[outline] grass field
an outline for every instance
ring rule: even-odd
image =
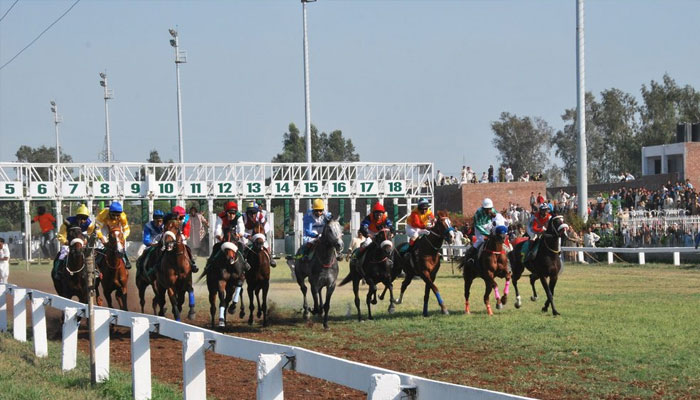
[[[430,297],[430,317],[421,317],[423,290],[422,282],[414,280],[396,314],[388,314],[386,300],[374,309],[375,320],[357,323],[351,285],[337,289],[332,301],[331,331],[323,331],[318,323],[310,325],[300,319],[301,295],[285,264],[279,261],[271,282],[272,324],[270,328],[249,327],[237,319],[230,331],[237,335],[301,346],[359,361],[440,380],[541,398],[559,399],[616,398],[700,398],[700,270],[695,266],[676,267],[662,264],[597,266],[566,264],[556,290],[556,305],[562,316],[556,317],[540,312],[545,296],[538,284],[540,299],[536,304],[527,300],[531,293],[527,279],[520,280],[524,307],[518,310],[513,307],[514,291],[505,309],[488,318],[482,300],[484,284],[475,280],[471,294],[472,315],[464,315],[463,281],[459,275],[453,274],[449,263],[444,264],[436,282],[451,314],[446,316],[440,314],[434,296]],[[26,273],[21,265],[12,269],[10,280],[31,286],[32,281],[48,279],[48,266],[34,266]],[[204,324],[208,319],[208,303],[200,286],[197,324]],[[365,287],[361,287],[362,313],[366,316],[364,293]],[[342,264],[341,278],[345,275],[348,265]]]

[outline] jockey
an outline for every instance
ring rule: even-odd
[[[249,238],[254,240],[261,236],[264,241],[263,248],[267,251],[270,262],[270,266],[275,267],[276,263],[269,253],[269,246],[267,240],[267,236],[271,230],[266,211],[261,209],[255,201],[249,201],[246,206],[246,212],[242,218],[245,229],[240,240],[244,245],[248,245]],[[256,224],[263,225],[264,233],[253,234],[253,230]]]
[[[325,205],[322,199],[318,198],[313,201],[311,210],[308,210],[303,219],[303,232],[302,245],[300,249],[297,253],[298,256],[303,257],[309,254],[309,250],[313,247],[315,242],[323,231],[326,223],[332,219],[331,213],[325,211]]]
[[[374,237],[378,232],[387,227],[392,233],[395,231],[391,220],[388,219],[384,206],[377,201],[372,208],[371,213],[364,218],[360,225],[360,229],[366,238],[364,242],[361,246],[361,249],[366,247],[371,244]]]
[[[180,228],[182,242],[187,250],[187,254],[189,258],[192,273],[195,273],[199,271],[192,254],[191,250],[187,244],[187,240],[189,237],[190,226],[189,219],[189,215],[183,207],[179,206],[175,206],[168,215],[166,215],[164,222],[164,226],[167,226],[168,222],[172,220],[177,220],[179,224],[179,230]]]
[[[103,244],[106,244],[108,240],[104,237],[109,235],[110,230],[117,227],[121,228],[122,233],[119,245],[121,246],[120,251],[124,260],[127,269],[131,269],[131,265],[125,251],[125,242],[130,232],[127,216],[123,211],[122,205],[118,202],[115,201],[110,204],[110,207],[102,210],[96,217],[95,226],[97,229],[97,236]]]
[[[492,219],[492,223],[491,234],[496,233],[497,227],[502,226],[506,228],[506,232],[509,225],[508,221],[504,218],[502,214],[498,212],[495,212],[495,216]],[[507,253],[512,250],[512,246],[507,235],[504,242],[504,247]]]
[[[161,237],[163,231],[163,227],[164,213],[160,210],[155,210],[153,214],[153,219],[144,226],[143,235],[143,245],[147,247],[154,246],[157,244]]]
[[[227,236],[230,230],[235,235],[241,235],[245,230],[242,216],[238,209],[237,203],[233,201],[230,201],[225,204],[223,212],[217,214],[217,220],[215,226],[215,236],[218,242],[224,241],[224,237]]]
[[[529,241],[524,244],[520,254],[523,258],[523,262],[531,261],[536,255],[538,244],[537,239],[546,231],[548,222],[551,218],[550,208],[547,203],[541,203],[537,213],[532,215],[532,216],[527,227],[527,233],[530,239]]]
[[[470,249],[466,257],[468,261],[475,262],[478,254],[478,251],[485,238],[490,234],[493,224],[493,220],[496,215],[493,209],[493,201],[489,198],[485,198],[482,203],[482,207],[477,210],[474,216],[474,232],[476,237],[476,241]]]
[[[429,207],[429,203],[427,199],[424,198],[419,200],[418,205],[411,213],[406,222],[406,233],[410,239],[411,246],[419,236],[428,233],[428,229],[432,226],[435,220],[435,216]]]
[[[57,238],[61,244],[61,248],[57,257],[54,262],[54,266],[52,272],[52,276],[56,273],[58,265],[65,260],[69,252],[69,248],[70,244],[67,237],[68,228],[75,226],[79,226],[84,235],[87,235],[92,233],[95,227],[89,217],[89,209],[82,203],[78,208],[75,216],[68,217],[61,226],[58,233]]]

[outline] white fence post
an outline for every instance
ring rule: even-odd
[[[644,265],[645,263],[645,253],[643,252],[639,252],[639,265]]]
[[[13,335],[15,339],[22,342],[26,342],[26,289],[15,288],[13,291]]]
[[[149,332],[150,324],[148,319],[144,317],[132,317],[131,342],[132,370],[132,382],[133,398],[136,400],[147,399],[151,399],[151,376]]]
[[[183,344],[183,381],[184,399],[206,399],[206,372],[205,359],[204,336],[203,332],[185,332]]]
[[[110,326],[111,314],[109,310],[103,309],[95,309],[94,311],[95,325],[95,358],[96,378],[97,382],[102,382],[109,379],[109,366],[110,354],[109,350],[110,342]]]
[[[34,345],[35,355],[40,358],[48,356],[46,320],[45,315],[44,300],[43,298],[32,298],[32,328]]]
[[[674,252],[673,255],[673,259],[675,267],[680,265],[680,253],[678,252]]]
[[[372,374],[367,398],[369,400],[400,400],[402,393],[400,376],[393,374]]]
[[[582,251],[578,251],[577,253],[578,257],[578,261],[581,263],[585,262],[584,261],[584,252]]]
[[[613,252],[608,252],[607,254],[607,258],[608,264],[613,264],[614,260],[613,259]]]
[[[284,396],[283,391],[283,361],[286,357],[281,354],[261,354],[258,356],[257,371],[257,400],[283,400]]]
[[[7,314],[6,295],[8,291],[6,285],[0,283],[0,332],[7,332]]]
[[[74,369],[76,365],[77,351],[77,344],[78,328],[79,322],[77,317],[78,309],[69,307],[64,309],[64,320],[62,330],[62,370],[66,371]]]

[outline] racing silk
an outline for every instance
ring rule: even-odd
[[[492,219],[492,225],[491,232],[493,232],[497,226],[503,226],[507,227],[508,225],[507,221],[506,220],[501,213],[497,213],[496,214]]]
[[[155,238],[163,232],[163,224],[157,227],[156,228],[155,224],[151,221],[144,225],[143,236],[143,243],[145,246],[149,246],[153,243]]]
[[[66,218],[69,224],[63,223],[60,228],[58,233],[57,238],[62,245],[68,245],[67,235],[67,231],[68,227],[77,225],[77,218],[74,216]],[[94,226],[89,218],[87,218],[85,223],[80,226],[81,231],[85,234],[90,234],[94,230]]]
[[[217,215],[217,220],[215,226],[215,236],[223,237],[227,234],[229,230],[233,230],[233,234],[241,234],[245,231],[245,227],[243,221],[242,215],[237,211],[236,215],[232,222],[228,220],[226,212],[222,212]]]
[[[180,229],[181,233],[185,239],[189,238],[190,231],[190,227],[189,214],[186,214],[183,221],[180,225]],[[173,213],[169,213],[165,216],[163,226],[166,226],[170,220],[174,220],[178,221],[178,216]]]
[[[429,224],[436,219],[432,211],[429,209],[422,215],[416,207],[412,211],[406,222],[410,227],[420,229],[427,229]]]
[[[386,211],[384,212],[381,217],[377,220],[374,219],[374,213],[370,213],[361,223],[361,229],[368,231],[371,236],[372,236],[379,232],[382,228],[386,228],[393,229],[393,223],[388,219]]]
[[[109,209],[105,208],[97,215],[95,223],[95,227],[97,228],[97,235],[99,239],[103,239],[104,236],[102,232],[103,227],[109,230],[117,227],[121,227],[123,235],[122,235],[124,242],[129,235],[130,231],[127,216],[123,211],[118,218],[112,219],[109,215]]]
[[[531,218],[527,228],[528,234],[532,237],[539,234],[543,233],[546,229],[548,223],[551,218],[551,214],[547,213],[546,217],[540,217],[538,212],[531,217]]]
[[[251,216],[247,213],[242,215],[243,223],[245,227],[245,234],[249,235],[253,235],[253,229],[256,223],[263,225],[264,231],[267,234],[270,230],[269,222],[267,218],[267,214],[265,210],[261,210]]]
[[[491,230],[492,224],[492,218],[483,208],[479,208],[474,216],[474,228],[476,232],[481,235],[489,235]]]
[[[322,232],[326,224],[327,220],[331,220],[332,216],[330,212],[325,212],[316,218],[313,214],[313,210],[309,210],[303,219],[303,240],[306,244],[310,239],[318,237]]]

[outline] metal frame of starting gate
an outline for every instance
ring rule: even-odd
[[[22,201],[24,206],[25,256],[30,259],[31,226],[30,202],[38,200],[54,201],[56,206],[56,220],[62,222],[62,201],[84,201],[92,212],[94,201],[107,200],[111,201],[138,200],[148,201],[149,217],[154,212],[154,200],[177,200],[180,205],[187,199],[208,200],[210,237],[213,237],[216,218],[213,205],[215,199],[236,199],[239,203],[244,199],[265,199],[268,205],[272,199],[291,199],[298,211],[302,199],[321,198],[326,201],[330,198],[349,198],[351,207],[351,231],[356,232],[359,227],[359,213],[356,209],[356,200],[364,198],[376,199],[395,198],[404,218],[421,197],[433,200],[434,171],[433,163],[382,163],[360,162],[316,163],[259,163],[249,162],[227,163],[147,163],[129,162],[107,163],[0,163],[0,200]],[[297,213],[295,227],[295,247],[300,244],[302,213]],[[270,215],[274,226],[274,215]]]

